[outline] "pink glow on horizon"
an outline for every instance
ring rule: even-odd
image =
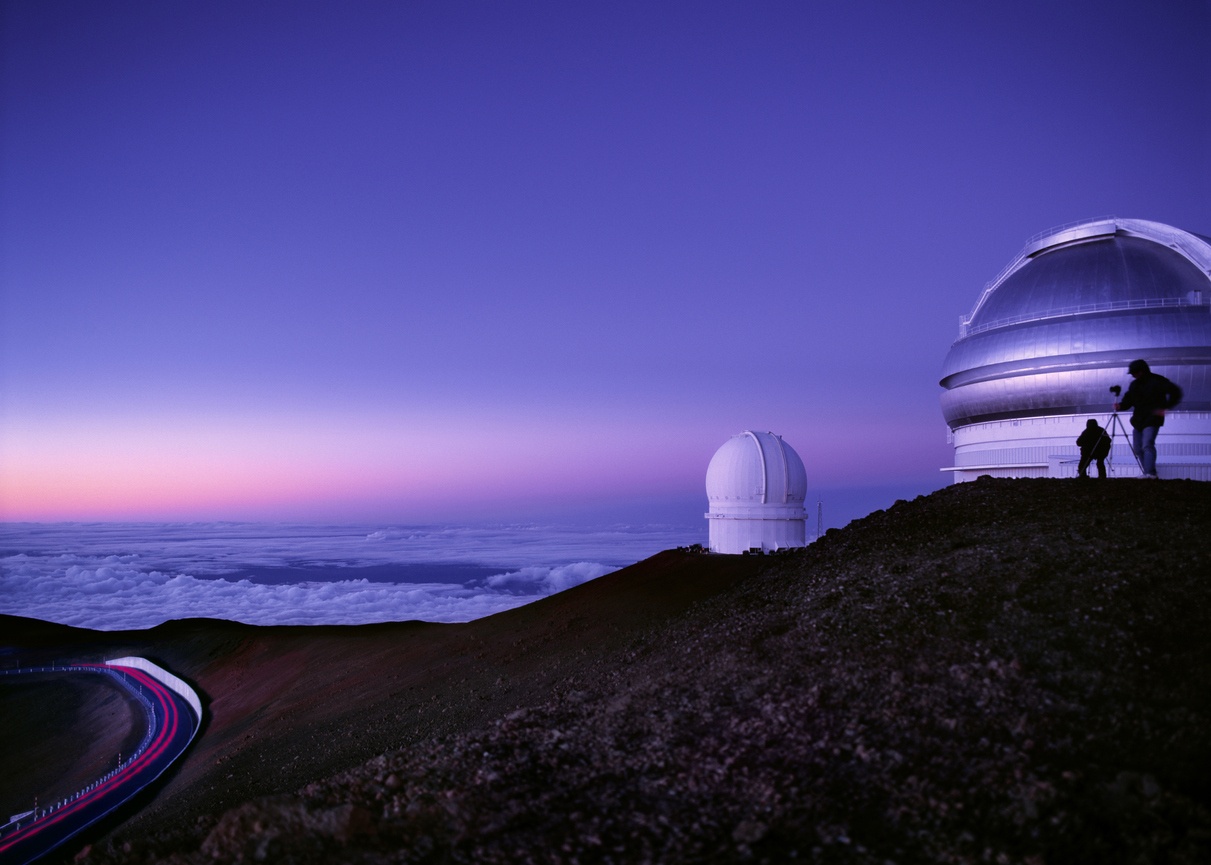
[[[97,419],[88,427],[7,430],[3,443],[4,469],[0,476],[0,519],[42,521],[108,519],[213,518],[262,518],[366,512],[420,514],[522,502],[571,500],[580,495],[612,497],[658,493],[698,474],[693,451],[677,453],[676,437],[655,442],[603,423],[536,426],[519,419],[500,419],[486,430],[452,422],[418,429],[391,418],[364,416],[339,423],[290,419],[193,423],[181,418],[160,418],[156,423],[133,425],[122,419]]]
[[[456,421],[410,425],[395,417],[371,416],[328,422],[279,417],[254,423],[244,418],[192,422],[180,417],[133,425],[121,418],[97,419],[88,427],[7,430],[0,484],[0,520],[17,521],[140,519],[263,519],[367,517],[421,519],[464,512],[505,513],[520,506],[558,508],[581,501],[661,499],[676,495],[691,501],[700,494],[709,457],[728,437],[747,427],[779,432],[806,461],[809,489],[867,484],[873,479],[930,478],[946,452],[941,426],[933,417],[902,417],[890,425],[886,418],[854,411],[844,425],[815,425],[787,415],[768,425],[739,424],[723,433],[711,433],[705,420],[698,429],[688,418],[671,431],[583,417],[574,422],[536,424],[525,419],[498,417],[484,428]],[[937,440],[937,453],[921,452],[918,441],[931,435]]]

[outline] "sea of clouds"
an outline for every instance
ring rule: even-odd
[[[360,624],[388,621],[464,622],[521,605],[595,578],[664,550],[699,541],[695,528],[664,526],[622,526],[605,529],[547,525],[378,527],[229,523],[154,524],[86,523],[40,524],[0,523],[0,612],[100,630],[148,628],[172,619],[199,617],[226,619],[252,624]]]

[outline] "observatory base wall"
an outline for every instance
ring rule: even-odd
[[[806,546],[805,519],[742,519],[714,514],[708,514],[709,526],[709,547],[712,552],[730,554],[739,554],[758,547],[765,552]]]
[[[1092,418],[1111,431],[1111,414],[1105,413],[1011,419],[974,424],[957,428],[954,432],[955,462],[943,470],[953,472],[954,482],[970,481],[984,475],[996,477],[1076,477],[1080,455],[1074,440],[1084,431],[1088,419]],[[1169,414],[1157,440],[1157,469],[1160,477],[1211,480],[1211,412],[1174,412]],[[1109,477],[1139,477],[1140,471],[1131,449],[1130,414],[1124,411],[1113,426],[1113,449],[1107,464]]]

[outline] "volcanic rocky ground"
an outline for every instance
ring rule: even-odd
[[[2,623],[27,654],[140,652],[196,683],[207,705],[208,723],[180,768],[141,810],[64,854],[86,863],[733,862],[1208,862],[1211,848],[1211,485],[1182,481],[981,479],[873,513],[791,556],[725,557],[673,551],[531,605],[464,625],[399,624],[350,628],[259,628],[193,619],[142,632],[100,634],[10,619]]]

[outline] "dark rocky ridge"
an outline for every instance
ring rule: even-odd
[[[658,623],[680,614],[691,604],[761,570],[762,560],[745,557],[702,557],[669,552],[542,601],[463,625],[439,625],[411,622],[352,627],[257,627],[216,620],[179,620],[145,631],[101,632],[0,615],[5,644],[17,648],[25,665],[61,660],[94,661],[121,655],[142,655],[162,664],[193,684],[207,712],[201,734],[155,799],[132,816],[131,831],[157,833],[192,826],[198,815],[220,811],[255,796],[292,791],[304,783],[388,750],[422,743],[439,734],[472,729],[517,708],[547,699],[555,684],[578,670],[588,669]],[[65,716],[78,711],[75,705],[48,691],[43,694]],[[67,737],[97,734],[88,724],[84,734],[64,724],[58,739],[45,745],[53,749]],[[0,733],[14,726],[0,718]],[[54,780],[44,776],[40,790]]]
[[[506,628],[465,671],[512,652],[535,663],[511,667],[518,707],[467,711],[467,687],[449,683],[415,717],[460,719],[357,766],[339,755],[291,792],[255,799],[256,788],[239,786],[227,798],[246,802],[207,810],[207,797],[168,788],[162,798],[178,807],[151,809],[87,851],[85,862],[678,862],[807,860],[837,862],[1211,862],[1211,605],[1211,485],[1191,482],[987,480],[945,489],[858,520],[795,556],[750,559],[664,555],[682,570],[666,579],[681,582],[730,560],[739,568],[691,606],[670,604],[639,621],[613,618],[612,639],[589,651],[571,620],[562,636],[553,622],[510,643]],[[551,612],[605,604],[605,619],[621,614],[610,595],[627,591],[629,575],[621,571],[611,585],[598,581],[547,600]],[[284,726],[276,747],[261,753],[285,761],[291,736]]]

